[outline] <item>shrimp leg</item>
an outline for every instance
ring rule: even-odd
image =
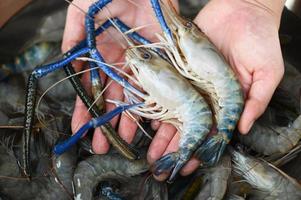
[[[63,60],[50,64],[38,67],[32,72],[28,80],[27,89],[25,113],[24,125],[24,129],[22,138],[23,142],[23,164],[24,174],[30,177],[30,166],[29,162],[30,158],[30,150],[29,143],[34,117],[36,101],[37,80],[47,75],[47,74],[64,67],[67,74],[72,75],[74,71],[69,63],[77,57],[86,53],[88,53],[89,49],[87,46],[87,40],[83,40],[77,45],[65,54],[65,56]],[[113,135],[114,131],[112,128],[107,125],[105,125],[102,129],[106,135],[113,145],[117,146],[120,152],[127,152],[130,154],[123,154],[130,158],[138,158],[137,153],[124,142],[117,134]],[[82,86],[78,77],[72,76],[70,80],[73,86],[87,107],[91,107],[93,102],[88,96],[86,92]],[[108,75],[112,75],[124,84],[128,82],[110,69],[105,65],[101,65],[104,66]],[[112,25],[111,21],[107,21],[99,28],[95,32],[96,36],[100,34],[106,29]],[[93,117],[98,117],[102,114],[95,106],[90,110]],[[133,33],[129,36],[134,35],[137,40],[147,43],[149,41],[145,39],[141,36],[136,33]],[[115,19],[118,23],[120,28],[123,24],[119,19]],[[127,31],[128,27],[124,26],[123,25],[123,30]]]
[[[55,146],[54,149],[54,154],[56,155],[60,155],[73,146],[89,129],[98,127],[111,120],[112,118],[126,110],[130,109],[141,104],[135,104],[133,105],[126,105],[120,106],[98,118],[94,118],[82,126],[74,135],[64,142]]]
[[[217,129],[217,134],[207,138],[197,151],[195,155],[205,164],[210,165],[217,163],[223,153],[225,148],[232,138],[232,133],[241,114],[244,102],[242,90],[237,78],[229,65],[217,49],[200,29],[191,22],[184,19],[179,16],[172,7],[164,4],[162,0],[151,0],[155,12],[164,34],[160,39],[168,49],[167,54],[178,71],[193,84],[196,86],[200,93],[204,95],[214,114],[214,119]]]

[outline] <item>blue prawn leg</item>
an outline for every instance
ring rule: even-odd
[[[102,1],[100,0],[89,7],[88,13],[85,19],[85,25],[87,37],[87,45],[90,50],[89,52],[91,57],[96,60],[101,62],[97,64],[105,74],[106,74],[112,79],[128,90],[141,97],[142,97],[146,96],[140,91],[133,86],[125,79],[120,76],[109,67],[105,64],[105,60],[104,59],[99,52],[96,47],[95,30],[94,20],[94,16],[105,6],[113,0],[104,0]]]
[[[151,3],[156,16],[162,29],[165,34],[167,34],[170,39],[173,40],[173,37],[171,29],[169,28],[165,19],[160,5],[159,0],[151,0]]]
[[[23,147],[22,146],[23,156],[23,162],[24,174],[30,177],[31,172],[30,171],[30,149],[29,142],[31,134],[32,127],[33,125],[34,115],[36,96],[37,80],[56,70],[66,66],[68,64],[79,56],[81,56],[89,52],[92,49],[87,47],[88,40],[83,40],[81,42],[66,53],[63,60],[57,62],[42,66],[38,67],[33,71],[28,80],[26,101],[25,114],[23,135],[22,137],[23,143],[22,141]],[[101,34],[101,33],[113,24],[108,20],[100,27],[96,30],[94,34],[97,35]],[[133,32],[131,35],[135,35],[135,39],[138,40],[139,38],[139,42],[146,41],[143,37]],[[119,81],[127,81],[117,75]],[[103,68],[106,68],[107,72],[109,70],[112,72],[106,65],[103,65]],[[127,27],[122,29],[127,31]],[[119,26],[123,25],[120,21]]]
[[[38,67],[31,73],[28,79],[25,108],[24,127],[22,137],[22,155],[23,155],[22,159],[24,171],[24,174],[29,177],[30,177],[30,146],[29,146],[34,117],[36,99],[37,87],[38,79],[54,71],[63,67],[79,56],[80,56],[88,52],[89,50],[88,48],[84,48],[77,51],[73,54],[68,57],[67,57],[60,61],[50,64]]]
[[[73,146],[89,129],[98,127],[106,123],[116,116],[124,111],[132,108],[142,104],[134,104],[130,105],[123,105],[116,108],[110,112],[103,115],[103,116],[96,118],[94,118],[85,124],[71,137],[65,141],[61,143],[56,145],[54,148],[54,154],[56,155],[60,155],[62,154]]]

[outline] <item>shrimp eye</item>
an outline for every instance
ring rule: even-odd
[[[188,28],[192,28],[193,25],[192,22],[188,21],[189,22],[186,22],[185,26]]]
[[[145,52],[142,54],[142,58],[146,60],[149,60],[151,57],[150,53]]]

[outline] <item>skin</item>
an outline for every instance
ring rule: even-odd
[[[222,53],[233,68],[243,88],[246,102],[245,107],[238,125],[240,132],[246,134],[250,129],[255,120],[263,113],[283,75],[284,68],[278,36],[278,31],[280,22],[280,18],[284,3],[284,0],[264,0],[260,1],[252,0],[211,0],[209,4],[199,13],[195,20],[195,22],[206,34]],[[108,7],[113,17],[117,16],[128,25],[132,27],[136,27],[147,24],[151,24],[152,33],[147,32],[145,28],[138,32],[152,41],[156,41],[156,37],[152,34],[155,32],[161,32],[148,0],[131,1],[121,0],[114,0]],[[179,135],[174,127],[168,124],[153,122],[152,126],[157,132],[149,148],[147,158],[149,163],[152,164],[163,155],[176,151],[178,147]],[[84,13],[74,6],[70,5],[68,11],[66,24],[62,47],[63,52],[68,50],[85,37],[84,24]],[[123,61],[123,56],[124,50],[112,39],[112,35],[120,38],[120,34],[110,30],[110,35],[106,34],[98,38],[98,44],[103,43],[98,47],[108,63],[111,63]],[[118,129],[119,135],[128,142],[131,142],[137,127],[127,116],[121,115]],[[73,115],[72,128],[74,132],[90,118],[84,105],[78,98],[75,105],[75,110]],[[96,129],[93,140],[93,150],[97,153],[102,154],[107,152],[109,148],[109,144],[99,129]],[[123,100],[123,95],[121,86],[113,82],[109,87],[104,94],[104,98]],[[182,175],[188,175],[197,168],[200,162],[192,158],[181,171]],[[93,1],[79,0],[74,0],[73,3],[86,11]],[[105,9],[96,18],[103,21],[108,13]],[[106,104],[106,111],[112,110],[115,106],[111,104]],[[114,128],[117,125],[118,117],[111,121]],[[87,73],[83,78],[84,83],[89,87],[88,83]],[[79,63],[73,63],[78,70],[83,66]],[[164,180],[168,175],[162,175],[156,179]],[[105,84],[109,82],[101,73]],[[135,2],[139,6],[134,6],[131,2]],[[110,53],[114,50],[114,54]]]

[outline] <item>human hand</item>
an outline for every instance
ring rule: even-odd
[[[196,23],[217,47],[229,62],[237,76],[242,86],[246,98],[244,110],[239,121],[238,126],[239,131],[244,134],[248,133],[254,122],[265,110],[272,96],[284,73],[284,66],[279,41],[278,32],[282,10],[284,5],[285,0],[263,0],[265,1],[247,0],[243,1],[239,0],[212,0],[199,14],[195,20]]]
[[[149,0],[136,1],[114,0],[96,16],[96,26],[98,26],[110,17],[117,17],[131,27],[137,27],[150,24],[150,26],[142,30],[138,32],[151,41],[155,38],[154,33],[160,31],[160,29],[153,15]],[[89,7],[94,2],[91,0],[74,0],[68,9],[66,24],[63,40],[62,49],[65,52],[74,46],[85,37],[85,15]],[[97,47],[105,59],[107,63],[115,63],[124,61],[123,55],[125,50],[124,46],[126,46],[120,33],[112,28],[108,29],[110,30],[104,32],[101,36],[97,37]],[[72,133],[76,132],[81,126],[91,118],[85,106],[77,96],[77,98],[72,119]],[[109,145],[105,136],[101,132],[101,131],[98,127],[95,131],[93,138],[92,145],[94,152],[100,154],[105,153],[109,150]],[[130,121],[127,117],[123,116],[119,126],[119,132],[122,138],[129,142],[133,139],[136,128],[136,125]],[[104,94],[105,99],[123,100],[123,88],[115,82],[112,82]],[[85,74],[82,81],[85,87],[90,88],[89,81],[89,74]],[[111,81],[102,73],[100,73],[104,85],[107,85]],[[73,63],[77,71],[83,68],[82,63]],[[106,111],[108,112],[116,107],[111,104],[106,104]],[[118,119],[116,116],[111,122],[112,126],[116,127]],[[148,31],[149,27],[153,31]],[[123,42],[123,46],[119,43]]]
[[[238,78],[242,86],[246,99],[245,107],[238,125],[238,127],[241,133],[247,133],[256,119],[263,113],[284,73],[284,68],[278,36],[278,31],[282,9],[285,1],[279,0],[264,0],[261,4],[254,0],[211,0],[198,15],[195,22],[223,54],[232,67]],[[160,149],[168,145],[167,151],[173,151],[177,150],[178,138],[178,133],[175,137],[168,135],[162,135],[161,142],[154,140],[149,151],[149,157],[152,162],[161,157]],[[188,175],[198,167],[199,161],[191,159],[181,171],[182,175]],[[162,180],[168,176],[164,174],[156,179]],[[162,144],[161,146],[155,144]]]

